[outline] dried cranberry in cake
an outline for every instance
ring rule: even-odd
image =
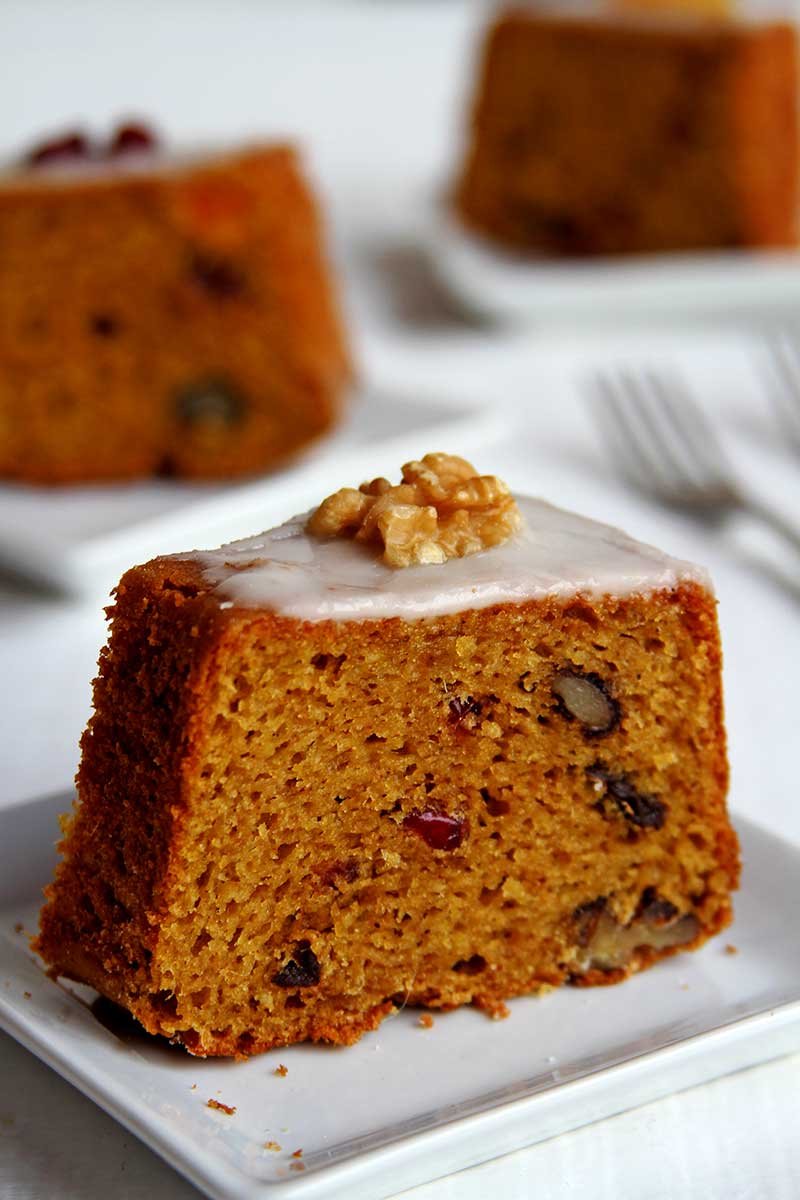
[[[482,955],[474,954],[468,959],[455,962],[452,969],[458,973],[472,976],[480,974],[486,970],[487,964],[486,960]]]
[[[451,724],[458,725],[462,724],[467,717],[472,716],[479,717],[482,710],[482,702],[470,696],[462,698],[457,696],[449,700],[448,704],[449,710],[448,720]]]
[[[119,322],[117,318],[107,313],[96,313],[91,316],[89,324],[92,332],[97,336],[103,338],[111,338],[115,336],[119,329]]]
[[[586,769],[586,773],[601,797],[598,803],[602,809],[605,795],[611,796],[620,812],[628,822],[640,828],[659,829],[663,827],[666,817],[667,807],[664,802],[653,796],[639,792],[625,773],[616,774],[612,772],[601,762],[596,762]]]
[[[353,857],[343,861],[337,861],[323,868],[319,874],[321,883],[328,887],[334,888],[354,882],[359,877],[359,864]],[[341,802],[340,798],[336,797],[337,802]]]
[[[404,828],[418,836],[431,848],[435,850],[453,851],[460,846],[466,834],[466,821],[463,817],[451,815],[432,807],[427,807],[421,810],[414,810],[405,817],[402,823]]]
[[[119,126],[110,140],[107,151],[107,155],[112,158],[118,157],[130,153],[156,152],[160,146],[157,137],[151,128],[142,123],[127,123]]]
[[[642,919],[651,925],[663,925],[672,922],[678,915],[678,908],[669,901],[659,896],[655,888],[647,887],[643,892],[635,917]]]
[[[79,131],[74,131],[57,138],[50,139],[42,143],[27,154],[24,160],[25,165],[33,167],[61,162],[67,163],[73,161],[87,160],[91,154],[91,145],[85,134]]]
[[[510,811],[511,807],[510,803],[506,800],[494,797],[485,786],[480,789],[480,794],[488,813],[492,816],[501,816],[506,814]]]
[[[193,282],[212,295],[222,299],[228,299],[241,294],[245,287],[245,274],[241,267],[224,256],[207,251],[197,251],[192,256],[189,267],[190,276]]]
[[[556,710],[568,720],[577,719],[586,737],[599,737],[611,732],[620,723],[620,706],[611,694],[608,687],[601,677],[595,673],[585,673],[573,667],[561,671],[556,675],[551,686],[552,693],[556,698]]]
[[[303,988],[317,985],[320,981],[321,973],[319,962],[307,939],[298,942],[290,959],[272,978],[272,982],[281,988]]]
[[[579,946],[584,947],[589,944],[596,930],[601,914],[605,911],[607,900],[605,896],[600,896],[577,907],[573,913],[573,919],[576,923],[577,929],[577,941]]]
[[[245,404],[243,397],[228,381],[211,379],[189,385],[179,395],[177,401],[177,414],[181,423],[188,427],[210,427],[229,428],[235,426],[243,419]]]

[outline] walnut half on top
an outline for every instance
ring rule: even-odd
[[[472,465],[460,457],[434,452],[402,466],[402,483],[393,486],[386,478],[377,478],[356,488],[343,488],[326,498],[311,515],[306,530],[317,538],[350,537],[362,542],[383,546],[383,560],[392,567],[439,564],[449,559],[470,555],[504,542],[520,528],[523,519],[506,483],[491,475],[479,476]]]

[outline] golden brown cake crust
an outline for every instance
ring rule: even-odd
[[[577,19],[517,6],[502,13],[487,33],[476,91],[469,144],[454,196],[456,211],[472,230],[521,252],[570,256],[609,255],[722,248],[791,246],[797,242],[798,176],[798,92],[797,34],[789,23],[754,24],[720,21],[674,22]]]
[[[714,599],[697,583],[643,597],[540,601],[416,621],[298,622],[256,609],[221,608],[196,562],[167,558],[131,570],[119,585],[109,646],[103,654],[78,780],[80,803],[62,846],[64,856],[43,913],[37,949],[55,972],[83,980],[132,1011],[147,1030],[178,1040],[195,1054],[242,1056],[305,1039],[352,1043],[401,1002],[445,1009],[470,1002],[495,1013],[507,997],[560,985],[613,983],[665,955],[699,945],[728,924],[739,870],[737,840],[724,811],[727,773]],[[589,730],[567,709],[554,686],[564,673],[590,681],[610,699],[607,728]]]
[[[345,337],[323,248],[320,217],[292,146],[274,145],[206,158],[190,165],[97,177],[32,170],[6,180],[0,192],[0,477],[38,483],[64,483],[165,474],[191,478],[222,478],[260,471],[289,457],[334,425],[340,413],[352,373]]]

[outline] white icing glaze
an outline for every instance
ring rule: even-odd
[[[413,619],[547,597],[567,598],[578,594],[593,598],[608,594],[622,596],[674,588],[684,581],[694,581],[711,590],[711,583],[704,569],[673,558],[609,526],[600,524],[533,498],[517,497],[524,521],[521,531],[502,545],[465,558],[451,559],[444,564],[393,569],[381,562],[376,549],[343,537],[324,541],[305,533],[306,513],[270,531],[225,546],[218,550],[176,556],[199,562],[207,581],[215,586],[222,607],[237,606],[265,608],[285,616],[312,621],[331,619],[342,621],[399,617]]]
[[[123,178],[172,176],[233,161],[259,147],[250,144],[237,147],[215,147],[210,145],[166,150],[160,147],[153,149],[131,149],[115,156],[95,158],[60,158],[34,165],[27,164],[23,161],[12,162],[0,169],[0,187],[56,187],[76,184],[95,184],[114,183]]]
[[[754,6],[750,0],[739,0],[729,13],[694,11],[690,8],[664,9],[610,9],[605,0],[518,0],[512,7],[523,10],[527,9],[536,16],[593,21],[603,25],[611,24],[660,29],[701,29],[713,23],[730,28],[742,27],[747,28],[764,26],[776,21],[793,20],[792,8],[783,0],[761,0]]]

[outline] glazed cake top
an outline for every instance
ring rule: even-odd
[[[207,145],[166,150],[158,148],[129,150],[114,157],[66,157],[34,164],[18,160],[0,165],[0,190],[36,189],[43,190],[89,185],[115,184],[123,180],[171,177],[207,168],[233,165],[250,154],[268,151],[295,151],[289,142],[271,141],[262,143],[249,142],[233,147]]]
[[[631,25],[647,29],[707,29],[710,23],[735,31],[738,27],[744,30],[790,20],[791,14],[785,0],[764,0],[755,7],[746,0],[731,0],[727,3],[698,3],[696,8],[685,2],[672,8],[657,5],[609,4],[607,0],[510,0],[506,11],[527,13],[536,18],[591,20],[601,24]]]
[[[523,521],[521,530],[502,544],[463,558],[452,558],[443,563],[395,569],[384,564],[370,546],[350,540],[316,538],[305,531],[308,514],[302,514],[265,533],[224,546],[218,550],[176,556],[199,564],[223,606],[261,607],[298,620],[364,620],[396,617],[411,619],[437,616],[501,604],[548,598],[624,596],[675,588],[685,582],[695,582],[711,591],[711,582],[705,570],[636,541],[621,531],[558,508],[538,499],[516,496]]]

